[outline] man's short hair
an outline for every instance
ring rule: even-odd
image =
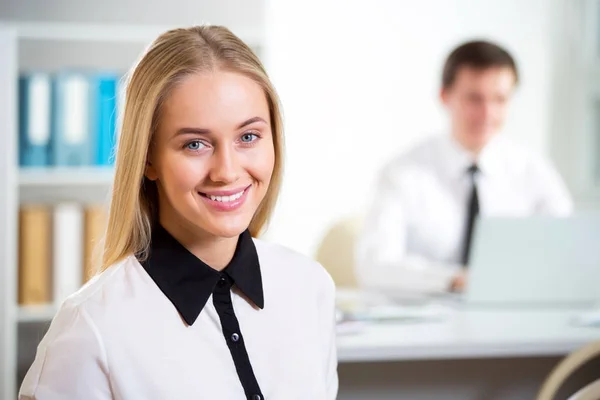
[[[449,88],[454,82],[461,67],[469,67],[482,70],[497,67],[505,67],[509,68],[513,71],[515,78],[515,83],[519,81],[519,76],[515,60],[508,51],[498,45],[487,41],[480,40],[467,42],[459,46],[452,51],[447,58],[443,69],[442,80],[442,88]]]

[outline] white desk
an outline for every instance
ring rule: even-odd
[[[433,322],[391,322],[372,324],[357,332],[338,336],[338,355],[340,363],[340,399],[449,399],[531,399],[550,370],[562,356],[591,341],[600,340],[600,327],[574,326],[572,319],[584,310],[574,309],[545,310],[541,309],[519,310],[485,309],[459,306],[450,310],[442,320]]]
[[[369,325],[361,332],[339,335],[338,341],[339,362],[390,361],[436,359],[462,359],[504,357],[527,357],[563,355],[593,340],[600,340],[600,328],[576,326],[570,321],[581,310],[477,310],[468,308],[461,310],[451,310],[446,318],[438,322],[418,322],[382,323]]]

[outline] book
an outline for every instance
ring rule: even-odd
[[[53,76],[52,94],[51,155],[50,160],[52,165],[59,166],[86,166],[94,164],[95,156],[95,140],[97,136],[95,130],[97,129],[96,118],[97,110],[92,100],[95,96],[88,73],[63,71]]]
[[[82,283],[83,245],[83,210],[81,205],[77,203],[59,203],[54,206],[53,215],[53,299],[56,304],[60,304],[70,295],[75,292],[80,288]]]
[[[18,277],[18,304],[23,305],[41,305],[50,303],[52,299],[51,286],[51,250],[52,224],[51,211],[48,207],[41,205],[22,205],[19,214],[19,232],[18,255],[19,270]]]
[[[94,164],[102,166],[109,166],[114,164],[114,152],[116,144],[116,125],[118,116],[117,103],[117,94],[118,76],[115,74],[98,74],[90,78],[93,80],[94,91],[93,89],[94,96],[92,100],[96,109],[96,121],[97,127],[96,131],[97,137],[95,138],[96,144],[96,150]]]
[[[41,72],[35,72],[36,73],[22,74],[19,78],[19,108],[18,112],[19,116],[19,164],[22,166],[46,166],[49,164],[50,142],[51,120],[51,78],[49,74]]]

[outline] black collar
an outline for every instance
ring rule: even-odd
[[[153,230],[149,254],[146,260],[141,263],[144,268],[160,289],[174,305],[188,325],[192,325],[195,321],[204,307],[220,278],[232,281],[243,294],[257,306],[262,309],[264,304],[262,281],[258,256],[251,234],[247,230],[240,235],[233,258],[224,270],[220,272],[210,267],[191,253],[182,245],[165,229],[158,224]]]

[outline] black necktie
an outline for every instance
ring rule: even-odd
[[[477,186],[475,177],[479,170],[478,165],[474,164],[468,168],[469,177],[471,182],[471,190],[467,205],[467,215],[465,237],[463,245],[462,260],[462,265],[466,267],[469,262],[469,256],[471,245],[474,223],[476,218],[479,213],[479,202],[477,190]]]

